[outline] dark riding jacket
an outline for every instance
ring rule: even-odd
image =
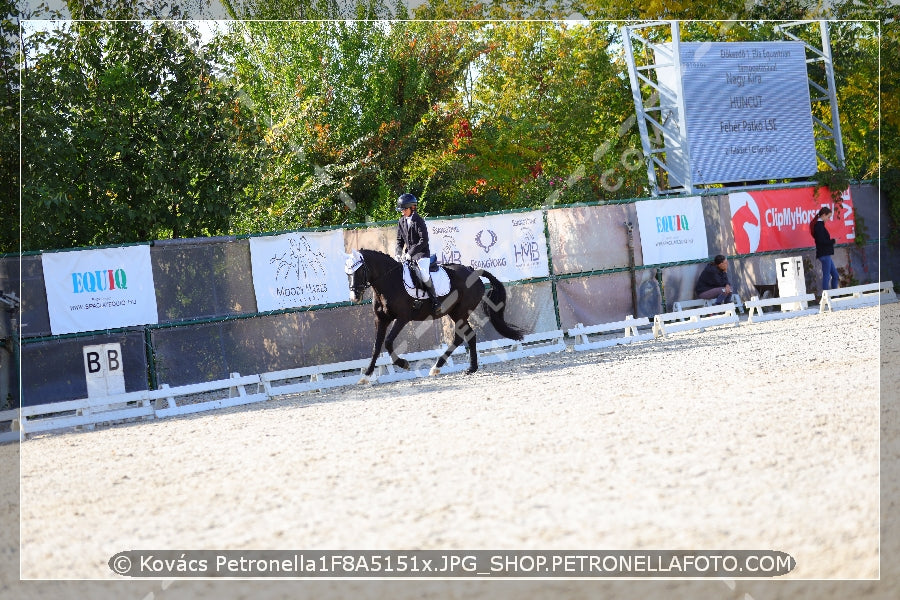
[[[836,241],[830,235],[823,221],[817,219],[814,224],[812,233],[815,241],[816,251],[816,258],[820,258],[824,256],[829,256],[834,254],[834,248]]]
[[[698,295],[708,290],[715,288],[723,288],[730,283],[728,279],[727,272],[722,270],[714,263],[708,263],[699,277],[695,286],[695,293]]]
[[[426,257],[430,255],[428,231],[424,219],[415,211],[409,220],[405,217],[401,217],[398,224],[397,243],[397,255],[402,254],[405,248],[411,259],[416,260]]]

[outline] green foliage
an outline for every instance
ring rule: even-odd
[[[404,171],[419,150],[440,146],[452,115],[451,105],[458,81],[478,50],[470,33],[472,25],[452,23],[392,22],[313,22],[247,23],[233,27],[227,45],[234,76],[254,108],[269,125],[264,137],[271,150],[271,160],[259,174],[264,183],[259,201],[284,229],[363,221],[389,209],[397,195],[407,190],[422,194],[420,189],[410,189]],[[262,223],[248,219],[243,225],[253,230]]]
[[[813,178],[815,180],[814,193],[814,197],[818,199],[820,190],[824,188],[829,192],[831,203],[840,204],[841,200],[841,195],[849,187],[851,180],[846,169],[838,168],[818,171]]]
[[[683,40],[773,39],[774,25],[760,20],[814,18],[826,10],[811,0],[730,1],[713,5],[655,0],[624,4],[601,0],[560,1],[550,0],[432,0],[411,10],[413,18],[451,20],[411,21],[402,0],[226,0],[224,7],[235,20],[208,45],[186,22],[143,23],[126,19],[180,16],[209,0],[172,0],[144,6],[120,0],[68,1],[73,17],[126,20],[75,23],[27,38],[23,78],[23,224],[26,249],[138,241],[164,237],[271,231],[395,218],[393,200],[404,191],[418,194],[423,214],[444,215],[644,196],[648,189],[617,22],[548,21],[575,13],[597,19],[720,19],[683,22]],[[900,112],[877,109],[880,77],[882,108],[900,103],[897,67],[900,62],[900,29],[886,0],[834,2],[826,15],[838,19],[831,28],[846,158],[842,170],[821,172],[816,181],[838,195],[852,179],[877,177],[880,139],[886,184],[900,166]],[[6,20],[0,64],[5,76],[0,99],[0,166],[10,194],[17,186],[18,135],[8,135],[18,123],[18,97],[14,30]],[[0,214],[0,249],[14,250],[13,217]],[[897,183],[885,188],[893,223],[900,223]],[[823,106],[815,115],[827,124],[831,118]],[[15,10],[11,0],[0,0],[9,15]]]
[[[133,0],[66,0],[71,19],[84,20],[94,19],[101,20],[177,19],[184,18],[193,9],[209,1],[207,0],[185,0],[181,2],[169,0],[157,0],[149,3],[133,2]]]
[[[882,173],[881,186],[882,192],[887,201],[887,210],[889,218],[887,237],[890,244],[894,247],[900,247],[900,167],[892,167],[885,169]]]
[[[19,155],[18,64],[21,58],[18,51],[18,16],[15,4],[12,0],[0,0],[3,19],[0,23],[0,99],[0,183],[0,206],[5,207],[0,213],[0,253],[17,251],[19,247],[18,230],[18,211],[13,208],[18,206],[19,168],[18,170]]]
[[[628,158],[629,151],[639,147],[635,129],[620,128],[634,110],[629,88],[609,52],[613,31],[606,23],[582,24],[555,22],[514,22],[485,24],[476,33],[485,48],[465,78],[450,135],[451,145],[421,153],[407,173],[412,180],[422,182],[444,214],[542,206],[562,201],[561,186],[553,190],[548,183],[554,179],[565,181],[569,201],[586,201],[632,194],[645,188],[646,179]]]
[[[305,20],[354,18],[359,19],[381,19],[390,18],[394,16],[382,0],[222,0],[222,4],[230,18],[237,20],[286,20],[290,19]],[[400,1],[397,11],[405,10],[405,5]],[[399,13],[396,18],[404,18]]]
[[[576,0],[571,5],[572,9],[591,19],[647,20],[668,19],[695,19],[699,20],[738,19],[746,14],[746,3],[742,0],[724,0],[713,3],[698,3],[691,0],[641,0],[624,3],[617,0]]]
[[[29,52],[41,52],[35,63],[23,72],[23,161],[23,249],[133,242],[163,237],[214,235],[229,231],[231,215],[241,207],[243,188],[248,185],[255,167],[246,160],[253,157],[258,137],[252,122],[244,119],[234,90],[216,80],[214,58],[200,44],[198,34],[189,27],[170,22],[102,21],[75,23],[29,37]]]

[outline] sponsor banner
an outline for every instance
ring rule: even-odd
[[[344,272],[345,253],[342,230],[334,230],[326,232],[309,232],[250,238],[251,263],[257,306],[259,312],[346,301],[350,300],[347,276]]]
[[[707,235],[701,200],[699,196],[635,202],[640,234],[643,264],[647,265],[703,259],[708,258]]]
[[[837,207],[831,201],[828,189],[820,189],[817,200],[813,186],[806,188],[741,192],[729,194],[731,217],[736,247],[736,253],[740,254],[811,247],[815,245],[808,226],[822,206],[830,206],[834,212],[832,220],[826,223],[826,227],[837,243],[847,243],[853,241],[855,233],[852,198],[849,189],[842,193],[842,207]]]
[[[158,316],[149,245],[49,253],[41,255],[51,328],[51,333],[56,335],[158,323]]]
[[[428,219],[430,250],[443,263],[459,263],[475,268],[487,270],[503,282],[549,276],[549,270],[542,211],[529,212],[450,220]]]

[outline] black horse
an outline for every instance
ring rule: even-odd
[[[368,383],[383,345],[391,355],[394,365],[408,370],[409,363],[394,352],[394,341],[404,326],[411,321],[422,321],[433,316],[431,303],[416,301],[405,292],[402,276],[402,264],[386,254],[373,250],[361,249],[348,256],[346,269],[349,279],[351,300],[358,303],[362,301],[365,289],[371,286],[373,290],[373,303],[376,320],[376,336],[372,360],[359,383]],[[489,272],[456,264],[444,265],[450,279],[450,293],[441,298],[441,316],[449,316],[455,324],[453,341],[431,370],[430,375],[436,375],[454,350],[465,340],[468,346],[470,365],[466,373],[473,373],[478,370],[475,332],[467,318],[483,301],[490,321],[498,333],[510,339],[521,340],[524,336],[519,329],[505,322],[504,313],[507,297],[504,285]],[[492,289],[485,295],[486,288],[480,277],[488,278]],[[393,322],[393,326],[388,334],[388,327]]]

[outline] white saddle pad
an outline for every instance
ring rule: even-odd
[[[430,273],[437,296],[441,297],[450,293],[450,281],[449,276],[443,267],[438,267],[438,271]],[[425,292],[414,287],[408,265],[403,263],[403,280],[406,291],[410,297],[417,299],[424,299],[428,297]]]

